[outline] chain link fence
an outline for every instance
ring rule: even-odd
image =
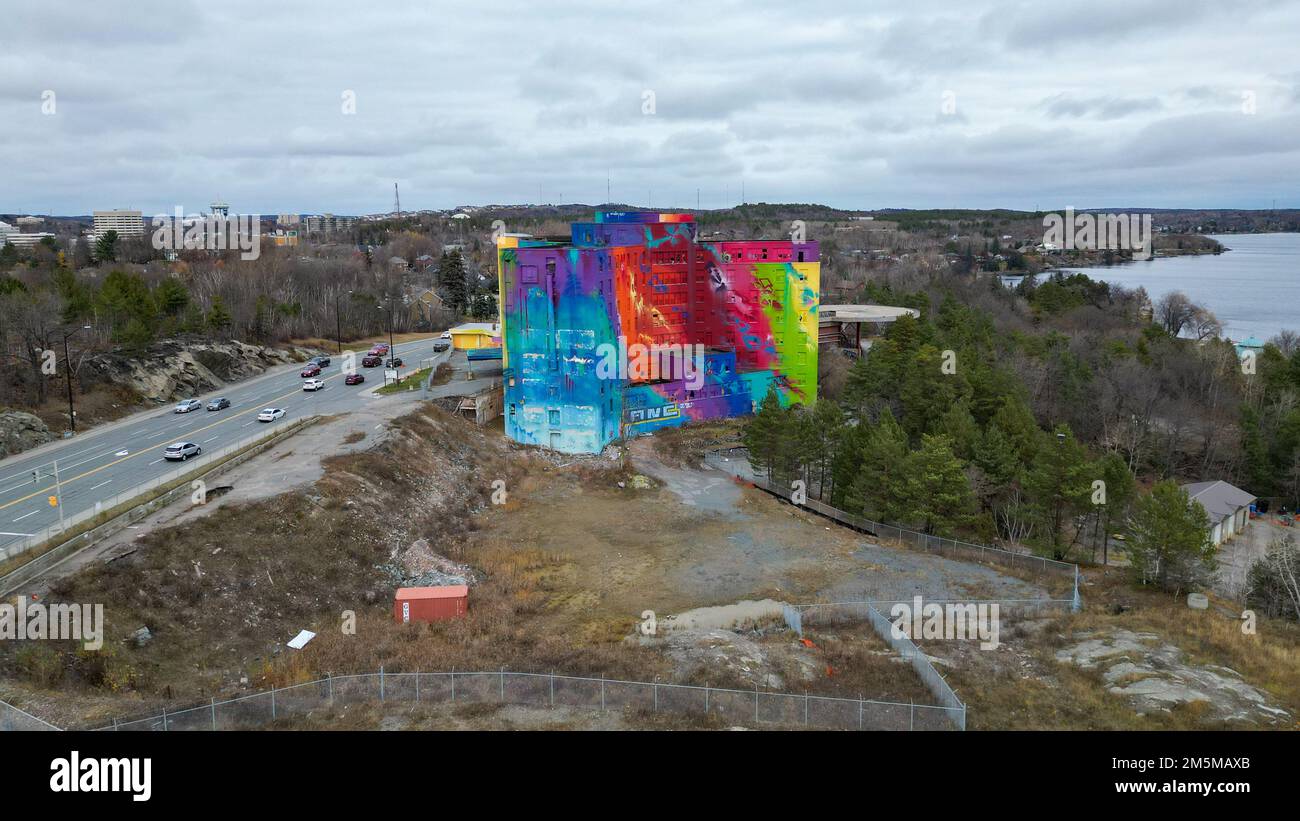
[[[387,705],[500,704],[539,708],[563,707],[713,717],[735,725],[757,727],[895,731],[964,729],[965,706],[913,704],[756,690],[504,671],[387,673],[382,670],[376,673],[337,676],[197,706],[130,721],[116,721],[100,730],[135,731],[233,730],[255,727],[349,704],[376,703]]]
[[[65,516],[62,522],[53,524],[20,540],[16,540],[0,548],[0,561],[20,555],[75,528],[87,521],[135,501],[144,504],[148,495],[157,489],[178,481],[191,474],[200,473],[206,468],[214,466],[240,451],[283,434],[295,426],[305,424],[306,418],[292,420],[282,419],[263,428],[255,434],[217,451],[206,451],[200,456],[181,462],[179,467],[123,492],[97,500],[94,504],[78,513]],[[65,502],[69,499],[55,486],[42,491]]]
[[[1071,579],[1073,587],[1071,606],[1076,613],[1081,607],[1077,564],[1047,558],[920,532],[859,517],[814,499],[807,499],[797,505],[881,539],[890,539],[917,549],[960,560],[987,563]],[[791,501],[792,491],[754,475],[743,448],[707,452],[704,462],[711,467],[730,474],[780,498]]]
[[[0,732],[13,731],[57,731],[61,729],[6,702],[0,700]]]

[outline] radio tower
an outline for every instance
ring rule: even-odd
[[[394,186],[394,212],[400,220],[401,214],[400,196],[398,192],[398,185],[395,181]]]

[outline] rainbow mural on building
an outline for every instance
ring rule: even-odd
[[[568,240],[505,236],[497,241],[504,377],[506,433],[514,440],[572,453],[597,453],[613,440],[695,420],[750,414],[772,389],[784,404],[811,403],[816,397],[819,275],[818,245],[812,241],[699,241],[693,215],[632,212],[597,212],[593,222],[573,223]],[[633,368],[610,375],[609,353],[638,349],[654,351],[691,350],[699,367],[687,376],[667,364],[640,372]]]

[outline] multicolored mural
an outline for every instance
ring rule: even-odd
[[[816,397],[819,275],[818,244],[768,240],[711,242],[698,240],[693,215],[603,211],[590,223],[573,223],[569,242],[510,236],[497,240],[507,434],[517,441],[575,453],[597,453],[611,441],[690,421],[751,413],[771,389],[786,403],[811,403]]]

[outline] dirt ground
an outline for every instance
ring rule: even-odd
[[[810,628],[802,643],[774,612],[773,605],[851,600],[1042,599],[1048,592],[1032,579],[876,542],[715,472],[693,467],[691,434],[634,441],[598,457],[578,458],[520,448],[504,441],[498,428],[482,428],[428,404],[412,403],[418,411],[387,424],[348,417],[328,421],[329,454],[291,439],[232,473],[233,490],[202,511],[184,511],[148,524],[48,587],[50,600],[104,602],[108,624],[108,653],[90,657],[70,647],[21,653],[0,646],[0,697],[64,726],[90,726],[337,673],[499,669],[701,684],[929,704],[935,701],[908,665],[863,623]],[[1194,705],[1140,713],[1099,671],[1060,661],[1061,651],[1120,630],[1156,635],[1152,647],[1190,676],[1213,664],[1229,667],[1289,718],[1300,704],[1300,630],[1264,623],[1257,644],[1237,639],[1235,622],[1219,610],[1188,615],[1178,601],[1136,590],[1115,571],[1086,574],[1085,613],[1006,618],[1002,646],[992,652],[963,641],[920,642],[970,709],[970,728],[1087,728],[1223,726],[1217,714]],[[674,719],[552,714],[483,705],[410,717],[357,707],[285,727],[677,728]],[[390,601],[405,559],[420,541],[472,575],[468,616],[430,625],[395,625]],[[288,650],[284,644],[304,627],[318,635],[303,651]],[[728,428],[706,428],[703,439],[722,441]],[[663,630],[643,631],[648,610]],[[142,626],[150,631],[147,643],[132,639]]]

